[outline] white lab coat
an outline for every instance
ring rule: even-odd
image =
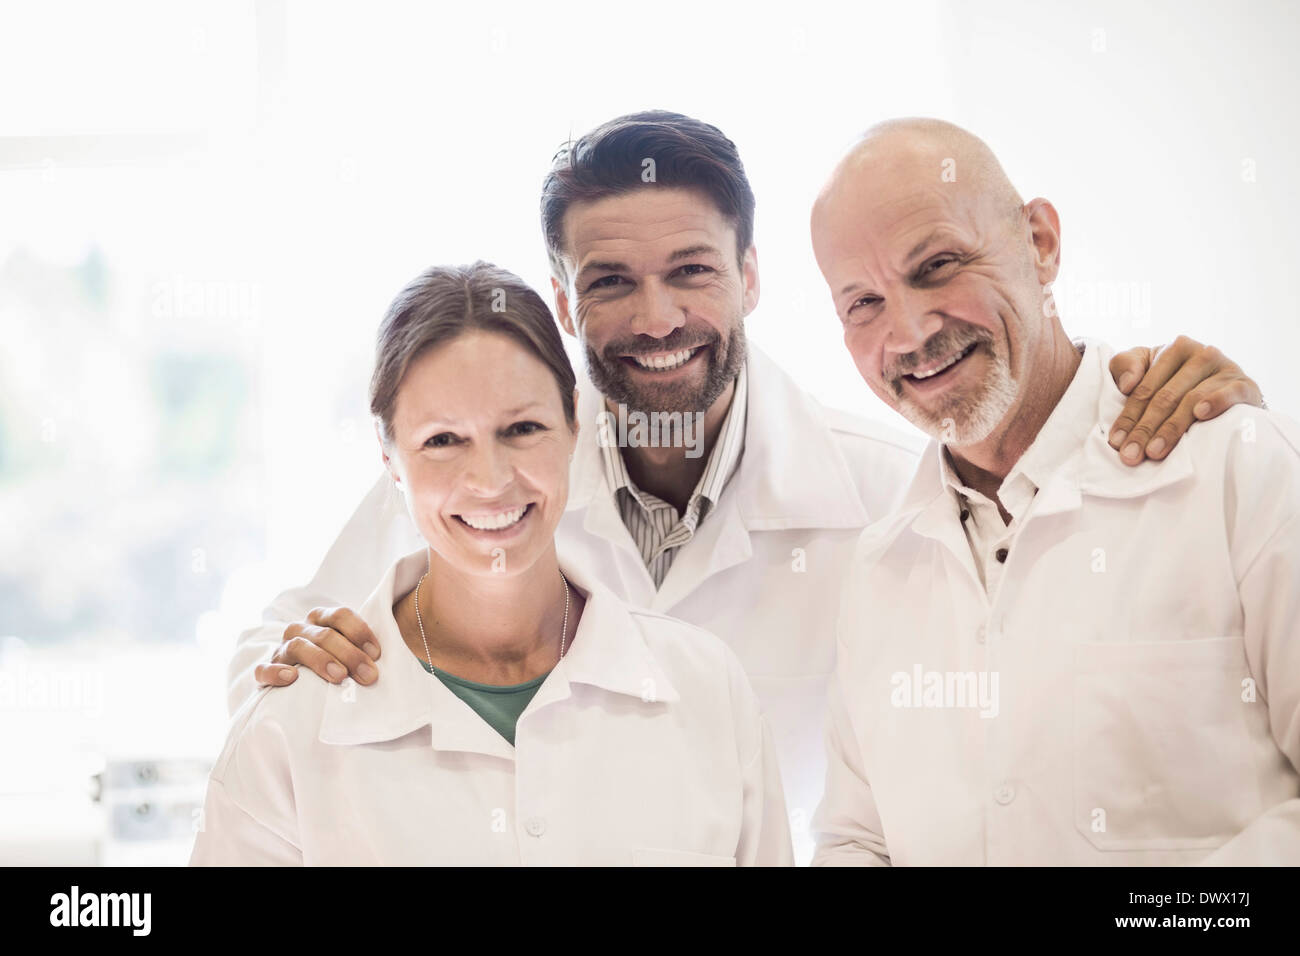
[[[998,590],[986,598],[950,491],[942,485],[937,444],[926,453],[898,514],[864,532],[844,596],[828,738],[830,759],[825,798],[814,819],[818,864],[1063,864],[1300,863],[1300,428],[1276,415],[1243,405],[1192,429],[1162,462],[1127,467],[1106,443],[1107,430],[1125,401],[1106,371],[1110,351],[1092,342],[1079,372],[1090,376],[1095,420],[1080,422],[1088,437],[1036,494],[1013,539]],[[997,692],[981,701],[968,675],[998,676]]]
[[[813,849],[808,824],[821,793],[825,769],[824,733],[826,684],[834,661],[834,623],[842,577],[862,528],[894,508],[914,467],[920,442],[880,425],[820,406],[761,351],[750,345],[746,445],[734,476],[692,540],[680,548],[662,585],[657,591],[608,487],[598,447],[596,417],[602,408],[600,394],[586,381],[580,387],[578,412],[581,428],[571,475],[570,500],[555,537],[562,560],[578,565],[628,603],[687,621],[720,636],[737,654],[756,691],[775,738],[794,835],[797,860],[807,862]],[[383,476],[359,507],[307,587],[284,592],[266,611],[264,624],[243,634],[231,666],[231,712],[255,691],[253,668],[274,653],[287,622],[301,619],[318,604],[354,606],[364,598],[363,583],[375,580],[397,556],[421,544],[390,478]]]
[[[575,568],[564,568],[573,585],[589,595],[574,641],[518,720],[514,747],[420,664],[401,637],[390,606],[414,586],[427,565],[424,548],[397,562],[359,611],[381,642],[384,678],[369,687],[302,678],[286,689],[260,691],[238,712],[225,747],[213,768],[192,865],[789,865],[793,859],[773,741],[739,662],[722,641],[692,625],[630,607]]]

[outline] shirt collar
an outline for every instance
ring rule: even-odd
[[[1086,339],[1074,342],[1081,359],[1068,387],[1027,449],[1015,463],[999,487],[997,499],[1014,519],[1021,519],[1037,491],[1079,450],[1095,421],[1101,388],[1099,356],[1101,349],[1087,347]],[[945,447],[938,455],[941,483],[951,491],[959,503],[965,497],[987,502],[985,496],[964,484],[952,465],[950,457]]]
[[[404,642],[391,609],[395,599],[411,591],[427,568],[427,552],[424,548],[398,559],[358,612],[380,643],[380,679],[366,687],[350,680],[328,687],[318,738],[326,744],[362,744],[394,739],[431,725],[433,746],[437,749],[478,751],[512,758],[514,748],[458,697],[426,671]],[[680,696],[646,643],[642,619],[612,592],[587,578],[583,572],[563,564],[562,569],[570,584],[588,598],[570,648],[539,689],[526,712],[571,696],[571,684],[585,684],[648,703],[677,701]]]
[[[750,341],[745,369],[747,375],[743,459],[737,462],[729,496],[734,496],[744,531],[814,528],[861,529],[870,521],[846,457],[822,407],[761,350]],[[579,382],[578,417],[582,424],[571,479],[568,510],[593,509],[597,495],[615,496],[608,483],[598,439],[600,413],[605,409],[600,392],[585,375]],[[617,510],[612,509],[614,523],[618,523]]]
[[[746,365],[742,365],[736,379],[731,403],[705,467],[688,501],[687,513],[698,513],[698,520],[702,521],[711,506],[717,503],[723,490],[734,474],[744,449],[747,415],[748,393],[748,377]],[[625,462],[616,442],[598,442],[607,483],[614,493],[625,489],[645,511],[658,500],[635,486],[627,470]]]
[[[1068,433],[1075,444],[1057,464],[1054,476],[1049,463],[1057,459],[1063,446],[1050,437],[1039,454],[1032,456],[1027,466],[1018,461],[1019,471],[1040,487],[1045,486],[1062,497],[1058,505],[1076,504],[1080,493],[1109,498],[1141,497],[1192,475],[1191,453],[1186,442],[1178,442],[1161,461],[1146,461],[1136,466],[1125,465],[1108,443],[1108,429],[1124,407],[1126,397],[1120,392],[1108,370],[1114,351],[1104,342],[1088,338],[1081,340],[1086,348],[1078,370],[1059,406],[1070,398],[1065,412],[1058,418],[1055,410],[1048,420],[1058,438]],[[931,506],[947,491],[947,466],[943,446],[932,439],[889,527],[890,535],[898,533],[921,513],[925,527],[931,527],[939,520]]]

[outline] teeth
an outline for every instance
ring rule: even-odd
[[[640,367],[651,370],[670,370],[679,367],[692,357],[698,349],[686,349],[673,353],[664,355],[644,356],[630,356]]]
[[[508,527],[519,521],[527,509],[527,505],[514,510],[502,512],[492,515],[462,515],[458,516],[468,525],[478,530],[500,530]]]
[[[926,372],[915,372],[911,373],[911,377],[920,380],[927,379],[943,371],[954,364],[966,355],[970,350],[970,346],[955,355],[942,365]]]

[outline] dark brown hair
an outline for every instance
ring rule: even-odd
[[[696,189],[705,194],[735,229],[739,262],[753,241],[755,198],[734,143],[715,127],[685,115],[653,109],[614,118],[561,147],[542,186],[541,221],[553,273],[559,279],[565,279],[563,221],[568,208],[575,202],[593,201],[655,185]],[[649,183],[642,178],[649,160],[653,160],[654,180]]]
[[[380,325],[370,389],[370,409],[379,421],[382,442],[391,442],[392,416],[399,388],[410,365],[426,350],[471,331],[485,331],[507,335],[544,363],[555,378],[566,418],[571,426],[575,419],[574,399],[575,375],[549,306],[528,284],[511,272],[480,260],[468,266],[432,266],[408,284],[393,300]]]

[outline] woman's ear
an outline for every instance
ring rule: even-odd
[[[396,468],[389,455],[385,444],[380,421],[377,418],[374,423],[376,437],[380,448],[382,461],[386,471],[387,471],[397,487],[401,488],[401,483],[400,478],[397,473]]]

